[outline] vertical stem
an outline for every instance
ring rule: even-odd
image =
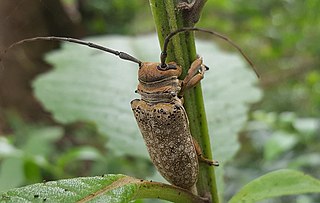
[[[212,155],[205,111],[201,86],[200,84],[185,93],[184,98],[184,105],[189,118],[191,134],[198,142],[202,149],[204,156],[212,160]],[[149,0],[157,30],[159,40],[161,47],[163,46],[164,38],[171,32],[185,26],[189,26],[191,22],[186,22],[185,18],[183,18],[181,13],[176,8],[176,0]],[[183,71],[182,78],[184,78],[191,64],[196,58],[196,51],[193,33],[182,33],[172,38],[168,48],[168,61],[174,61],[183,67]],[[213,203],[219,203],[214,167],[201,163],[200,164],[200,170],[197,185],[197,190],[199,195],[209,197],[211,198]]]

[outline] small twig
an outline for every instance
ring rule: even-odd
[[[184,17],[186,18],[189,25],[190,26],[192,26],[199,21],[201,14],[201,12],[207,0],[194,0],[190,3],[186,0],[185,0],[177,4],[177,6],[178,10],[182,10],[183,12]]]

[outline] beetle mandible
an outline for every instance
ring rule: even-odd
[[[56,37],[37,37],[22,40],[11,45],[5,52],[17,45],[27,42],[39,40],[66,41],[87,46],[113,54],[125,60],[131,61],[139,65],[138,76],[139,83],[136,92],[141,95],[141,99],[135,99],[131,102],[131,106],[138,125],[147,147],[151,160],[163,177],[172,184],[187,189],[191,189],[195,184],[197,180],[199,168],[198,160],[202,161],[210,165],[219,166],[218,162],[213,160],[209,160],[203,157],[199,146],[190,133],[188,117],[183,106],[183,94],[189,89],[197,85],[202,79],[207,68],[203,63],[201,57],[198,57],[191,65],[186,76],[183,80],[178,79],[182,72],[182,68],[177,63],[173,62],[166,63],[167,51],[168,43],[173,36],[182,32],[195,31],[209,33],[225,40],[238,50],[251,66],[255,70],[253,65],[249,59],[238,46],[226,37],[216,32],[208,30],[193,27],[191,28],[182,28],[172,32],[165,38],[163,50],[161,53],[160,62],[143,62],[126,53],[118,51],[96,44],[72,38]]]

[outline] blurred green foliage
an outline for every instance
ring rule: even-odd
[[[319,119],[311,117],[305,118],[298,117],[295,112],[284,112],[280,113],[272,112],[266,112],[262,110],[252,112],[252,117],[246,128],[246,130],[242,135],[242,147],[232,165],[229,165],[226,170],[227,177],[230,177],[229,188],[229,195],[233,194],[232,190],[239,188],[243,182],[247,182],[259,174],[263,174],[276,169],[287,168],[303,171],[308,174],[312,174],[319,178],[320,171],[319,169],[320,165],[319,152],[320,147],[319,126]],[[281,198],[280,202],[298,202],[301,197],[307,202],[316,202],[320,201],[319,195],[317,196],[289,197]],[[275,200],[273,202],[279,202]]]
[[[197,26],[211,28],[224,33],[239,43],[246,50],[253,59],[261,75],[261,82],[265,90],[265,97],[259,107],[269,111],[281,112],[286,111],[293,111],[302,116],[320,116],[320,111],[319,103],[320,95],[319,81],[320,68],[319,70],[320,61],[318,56],[320,51],[320,41],[319,37],[320,29],[320,14],[317,8],[320,8],[320,2],[316,0],[307,0],[303,1],[295,0],[263,0],[259,1],[249,0],[225,0],[221,1],[208,1],[204,9],[201,21]]]
[[[79,10],[82,16],[83,16],[82,21],[89,34],[104,34],[108,33],[129,34],[133,34],[137,30],[132,27],[132,23],[135,18],[146,10],[149,15],[150,12],[146,6],[145,2],[140,0],[130,0],[129,2],[126,0],[107,0],[109,1],[101,0],[79,0]]]

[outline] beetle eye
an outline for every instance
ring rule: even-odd
[[[164,71],[172,69],[174,70],[177,69],[176,65],[170,64],[164,64],[166,65],[161,66],[163,65],[158,65],[157,68],[159,70]]]
[[[163,71],[167,70],[167,64],[162,65],[164,66],[159,65],[158,64],[157,69]]]
[[[168,64],[167,67],[167,69],[171,69],[176,70],[177,69],[176,65],[170,64]]]

